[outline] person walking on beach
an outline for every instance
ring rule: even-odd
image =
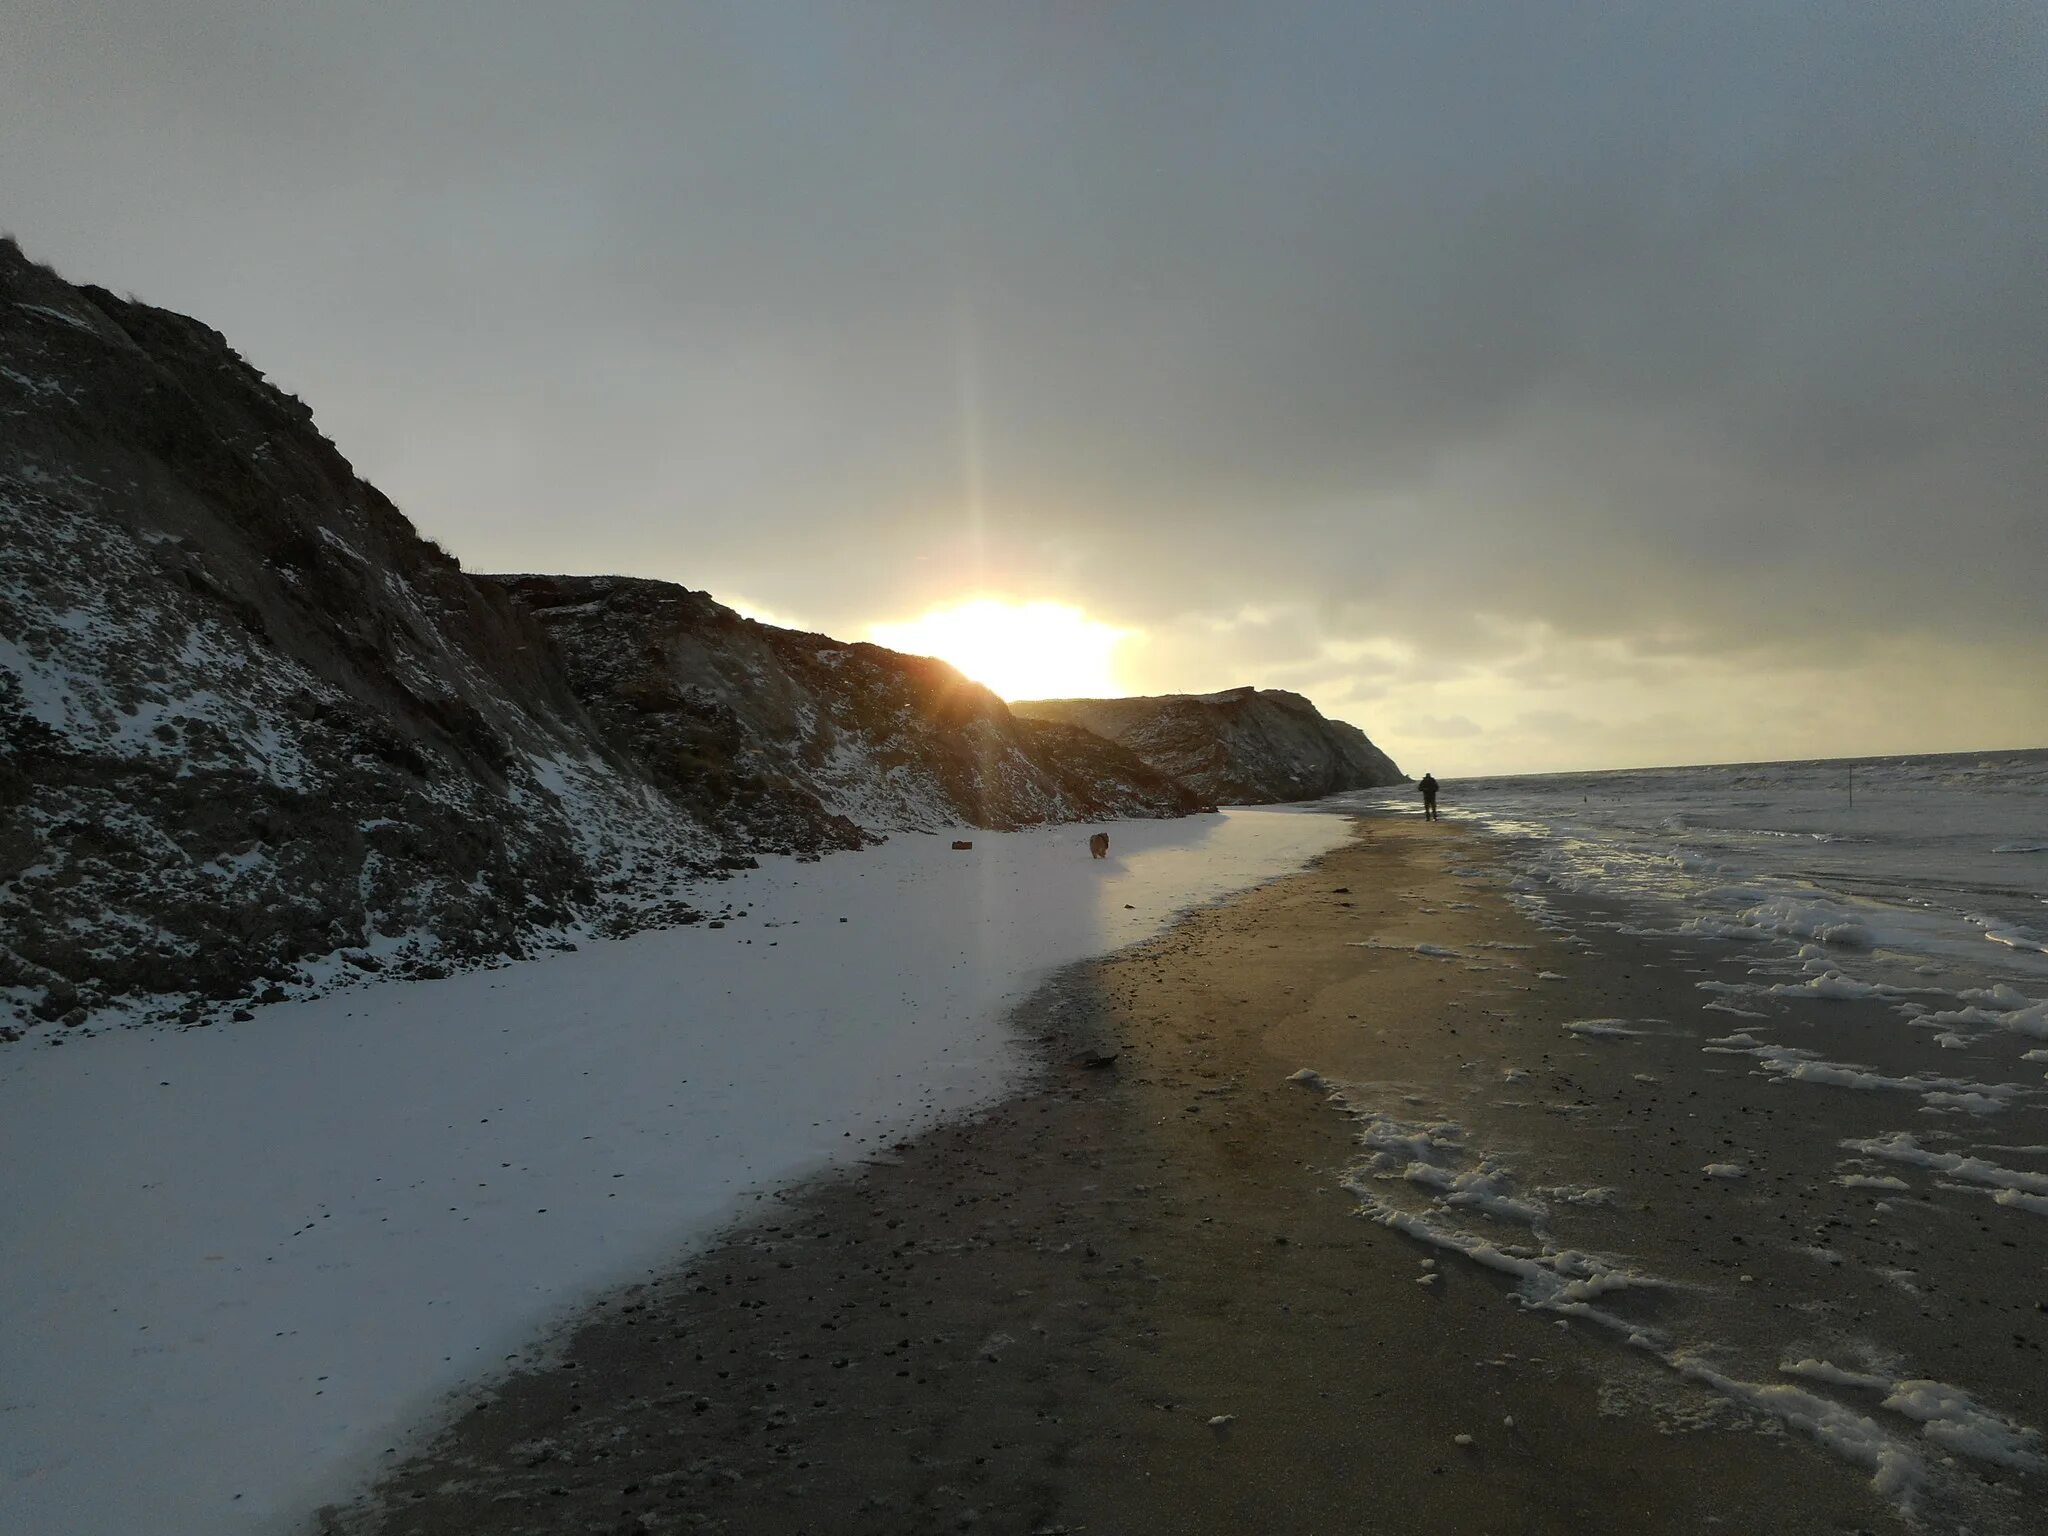
[[[1432,774],[1426,773],[1419,782],[1418,787],[1424,801],[1425,819],[1432,820],[1439,819],[1437,808],[1437,798],[1440,785]]]

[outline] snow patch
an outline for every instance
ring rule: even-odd
[[[1071,829],[977,834],[977,859],[958,861],[919,837],[820,864],[776,857],[716,888],[746,920],[655,930],[535,962],[261,1008],[253,1022],[207,1030],[127,1030],[0,1054],[0,1376],[9,1412],[0,1444],[0,1531],[218,1536],[282,1527],[346,1488],[442,1392],[487,1376],[589,1296],[669,1262],[775,1185],[869,1154],[931,1119],[988,1102],[1024,1069],[1005,1012],[1059,966],[1157,933],[1174,914],[1288,872],[1348,838],[1343,819],[1235,809],[1217,817],[1115,824],[1116,868],[1077,857]]]

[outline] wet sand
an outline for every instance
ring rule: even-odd
[[[1419,821],[1362,821],[1357,839],[1308,871],[1187,919],[1159,939],[1059,976],[1018,1013],[1047,1063],[1038,1084],[982,1115],[903,1142],[856,1173],[790,1191],[673,1273],[615,1296],[564,1338],[552,1362],[473,1394],[363,1501],[315,1522],[324,1533],[735,1532],[1844,1532],[1906,1529],[1860,1468],[1598,1327],[1519,1308],[1510,1277],[1361,1218],[1343,1179],[1360,1158],[1354,1122],[1290,1072],[1371,1085],[1389,1114],[1459,1117],[1475,1146],[1504,1146],[1551,1183],[1626,1184],[1620,1199],[1572,1214],[1574,1243],[1651,1257],[1671,1284],[1613,1298],[1632,1326],[1722,1344],[1716,1367],[1755,1380],[1783,1354],[1842,1352],[1845,1330],[1888,1329],[1963,1359],[1916,1355],[1930,1372],[2008,1384],[2000,1409],[2041,1423],[2044,1317],[1987,1280],[1983,1305],[2012,1309],[2011,1329],[1959,1329],[1954,1300],[1858,1277],[1924,1242],[1981,1243],[1981,1265],[2038,1273],[2001,1210],[1973,1234],[1935,1214],[1869,1230],[1846,1219],[1826,1177],[1842,1127],[1817,1124],[1802,1090],[1749,1083],[1745,1059],[1701,1057],[1700,1001],[1692,982],[1716,963],[1669,942],[1604,933],[1591,942],[1534,927],[1509,904],[1483,838]],[[2025,1530],[2042,1488],[1996,1468],[1972,1489],[1975,1528]],[[1588,1015],[1685,1020],[1665,1036],[1579,1039],[1560,1026]],[[1769,1223],[1859,1262],[1836,1270],[1758,1232]],[[1742,1185],[1701,1179],[1703,1164],[1725,1159],[1756,1169]],[[1852,1093],[1828,1113],[1891,1118]]]

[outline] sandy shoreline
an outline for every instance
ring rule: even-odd
[[[1681,945],[1615,935],[1569,937],[1534,927],[1510,905],[1483,840],[1450,826],[1374,821],[1315,868],[1185,920],[1163,936],[1060,975],[1018,1014],[1049,1062],[1039,1084],[971,1121],[935,1128],[849,1175],[796,1190],[671,1277],[615,1296],[566,1341],[556,1365],[500,1382],[362,1505],[322,1515],[323,1532],[798,1531],[1841,1531],[1902,1529],[1898,1502],[1871,1491],[1871,1466],[1823,1451],[1779,1409],[1686,1379],[1666,1358],[1707,1336],[1713,1368],[1737,1383],[1762,1380],[1779,1356],[1843,1354],[1849,1329],[1878,1327],[1950,1380],[1999,1381],[2003,1413],[2041,1423],[2040,1313],[2012,1322],[2018,1365],[1958,1342],[1949,1301],[1858,1278],[1754,1237],[1758,1221],[1807,1224],[1840,1256],[1853,1242],[1982,1241],[1982,1264],[2029,1273],[2012,1233],[1987,1219],[1980,1234],[1848,1230],[1823,1173],[1768,1172],[1806,1138],[1831,1148],[1871,1096],[1841,1095],[1818,1126],[1805,1098],[1753,1103],[1741,1059],[1700,1070],[1697,977],[1712,965]],[[1474,1155],[1500,1145],[1558,1189],[1628,1185],[1555,1219],[1585,1249],[1651,1255],[1655,1278],[1598,1299],[1643,1337],[1514,1304],[1512,1276],[1357,1215],[1360,1115],[1424,1123],[1456,1112]],[[2039,1475],[1975,1465],[1965,1490],[1979,1530],[2025,1530]],[[1348,1114],[1287,1077],[1303,1066],[1352,1089]],[[1650,1021],[1626,1035],[1573,1034],[1563,1024],[1594,1017]],[[1937,1464],[1916,1505],[1938,1515],[1956,1495]],[[1703,1179],[1703,1166],[1755,1167],[1749,1182]]]

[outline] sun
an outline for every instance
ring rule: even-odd
[[[1120,691],[1115,664],[1116,649],[1134,633],[1090,618],[1072,605],[1046,601],[1021,603],[991,598],[979,598],[933,609],[907,622],[872,625],[869,638],[891,649],[943,659],[1006,700],[1113,696]]]

